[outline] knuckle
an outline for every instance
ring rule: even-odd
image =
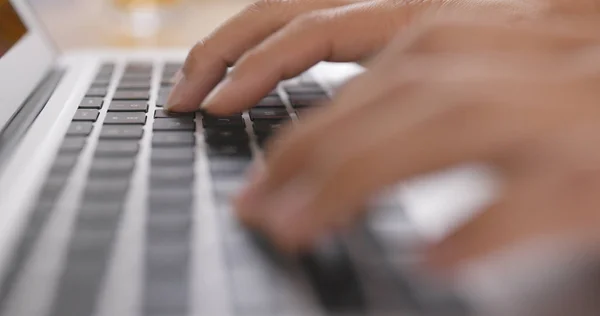
[[[461,23],[455,20],[449,19],[436,19],[426,24],[417,30],[408,45],[407,51],[417,53],[428,53],[443,50],[451,43],[456,36],[463,36],[467,33]]]
[[[319,10],[308,13],[302,14],[295,18],[290,24],[290,28],[297,30],[322,29],[326,25],[330,23],[332,16],[331,18],[330,10]]]
[[[188,75],[192,73],[202,59],[202,56],[205,50],[205,41],[201,40],[194,45],[188,54],[183,66],[182,70],[185,75]]]

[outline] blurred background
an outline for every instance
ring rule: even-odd
[[[29,0],[41,21],[45,24],[50,35],[61,49],[79,49],[103,47],[109,46],[126,48],[141,47],[167,47],[171,46],[186,47],[190,46],[214,29],[218,25],[253,1],[249,0]]]

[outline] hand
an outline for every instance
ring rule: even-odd
[[[367,71],[347,84],[329,106],[319,110],[295,128],[290,128],[272,143],[263,166],[253,172],[251,183],[236,201],[238,214],[247,224],[263,230],[284,250],[297,251],[309,246],[319,237],[349,226],[363,215],[363,207],[372,196],[387,186],[418,175],[470,162],[481,162],[496,168],[503,178],[504,185],[499,198],[486,210],[441,243],[432,247],[429,258],[435,265],[448,267],[524,240],[552,234],[570,234],[600,240],[600,102],[600,38],[596,34],[600,24],[579,22],[567,25],[558,21],[513,23],[511,27],[501,19],[482,16],[476,18],[440,17],[406,34],[383,52]]]
[[[425,11],[432,12],[443,6],[455,6],[471,10],[480,7],[504,9],[513,13],[534,11],[530,0],[526,5],[518,1],[442,0],[397,1],[393,0],[296,0],[292,1],[274,0],[262,0],[252,5],[226,23],[192,49],[181,72],[177,75],[176,84],[167,103],[169,111],[196,111],[201,103],[204,109],[214,114],[231,114],[253,106],[276,86],[279,81],[296,76],[320,61],[358,61],[367,59],[377,54],[399,30],[408,25]],[[228,66],[234,66],[234,70],[224,79]]]

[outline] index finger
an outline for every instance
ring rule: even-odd
[[[167,103],[167,109],[174,111],[195,111],[206,96],[224,76],[228,67],[234,64],[242,54],[256,45],[289,22],[298,15],[315,10],[334,7],[356,2],[356,0],[319,0],[297,1],[276,1],[262,0],[251,5],[231,19],[206,38],[195,45],[189,53],[182,69],[175,80],[177,81]]]

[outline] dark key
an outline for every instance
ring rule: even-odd
[[[118,193],[121,192],[125,195],[130,185],[130,179],[89,179],[86,185],[86,192],[98,192],[96,193],[105,192],[114,192]]]
[[[108,72],[106,73],[99,73],[94,80],[94,82],[111,82],[113,74],[112,72]],[[109,83],[105,84],[108,85],[108,84]]]
[[[127,90],[148,90],[148,92],[151,88],[151,82],[149,81],[138,81],[124,80],[126,81],[121,81],[118,85],[117,89],[120,91]]]
[[[193,133],[185,132],[166,132],[158,131],[153,134],[152,142],[153,146],[161,147],[182,146],[193,146],[196,142],[195,136]]]
[[[63,141],[63,142],[60,148],[60,152],[64,152],[75,153],[80,152],[85,146],[87,138],[85,137],[66,137]]]
[[[150,316],[161,316],[165,315],[174,316],[183,316],[188,315],[188,303],[189,291],[187,283],[189,282],[186,277],[180,277],[175,280],[166,280],[160,283],[154,282],[148,282],[144,289],[144,298],[145,302],[143,308],[143,315]]]
[[[166,106],[168,97],[169,96],[159,95],[156,102],[156,106],[158,107],[162,107]]]
[[[107,95],[108,91],[109,90],[105,87],[91,87],[86,93],[86,97],[103,97]]]
[[[251,157],[251,150],[247,144],[228,144],[226,145],[211,145],[207,150],[207,155],[212,158],[227,157]]]
[[[53,174],[58,175],[69,172],[75,165],[77,161],[78,157],[77,155],[65,154],[67,155],[59,155],[55,160],[52,167],[51,172]]]
[[[150,96],[149,91],[145,90],[119,90],[114,94],[113,99],[116,100],[148,100]]]
[[[231,129],[227,128],[206,128],[204,132],[206,141],[211,144],[241,143],[248,143],[248,136],[245,130],[241,128],[235,128]]]
[[[113,101],[112,103],[111,101],[108,111],[111,112],[147,112],[148,108],[148,106],[147,102],[141,101]]]
[[[137,155],[139,149],[139,145],[138,141],[118,140],[104,140],[99,142],[97,146],[95,155],[98,157],[129,157]]]
[[[98,71],[100,73],[111,73],[114,71],[115,65],[112,63],[106,63],[102,64]]]
[[[68,129],[67,134],[69,136],[88,136],[91,132],[93,128],[93,123],[89,122],[72,122]]]
[[[102,127],[100,138],[103,139],[141,139],[143,134],[143,126],[135,125],[110,125]]]
[[[258,119],[261,120],[285,120],[290,118],[289,114],[285,108],[269,108],[266,107],[262,108],[254,108],[250,110],[250,117],[253,121]]]
[[[109,112],[106,117],[104,123],[107,124],[138,124],[143,125],[146,121],[146,114],[137,112]]]
[[[188,187],[192,184],[195,178],[194,167],[189,165],[184,166],[153,166],[150,173],[150,183],[152,188],[171,187],[178,187],[176,186]]]
[[[162,165],[166,165],[182,163],[192,163],[195,158],[195,148],[191,147],[187,148],[154,148],[151,153],[151,159],[153,165],[161,164]]]
[[[361,314],[365,311],[366,305],[365,298],[361,284],[350,257],[344,246],[339,242],[333,240],[330,244],[318,246],[312,253],[304,256],[301,260],[301,264],[306,272],[311,284],[317,293],[321,302],[328,311],[335,312],[344,312]]]
[[[176,72],[177,71],[184,66],[183,65],[181,62],[166,62],[164,66],[164,71],[172,71]]]
[[[316,95],[311,94],[307,94],[305,95],[296,95],[290,96],[290,100],[293,106],[296,107],[307,107],[315,105],[322,101],[326,100],[328,99],[327,95],[315,94]]]
[[[75,114],[73,118],[73,121],[84,121],[95,122],[97,119],[99,115],[99,110],[93,109],[78,109]]]
[[[237,115],[229,116],[218,117],[206,115],[203,116],[203,127],[240,127],[242,128],[246,125],[241,115]]]
[[[259,102],[255,107],[277,107],[284,108],[285,106],[283,102],[279,97],[280,96],[268,96]]]
[[[101,98],[84,98],[81,102],[79,106],[79,108],[90,109],[99,109],[102,107],[103,103],[103,99]]]
[[[250,164],[250,160],[244,159],[217,159],[219,160],[210,161],[209,166],[210,171],[213,176],[243,176]]]
[[[106,76],[108,77],[99,77],[94,80],[91,85],[93,87],[102,87],[106,88],[110,85],[111,81],[111,76]]]
[[[286,125],[286,122],[282,121],[264,120],[255,120],[253,123],[254,130],[257,135],[269,135],[276,132],[284,126]]]
[[[153,67],[152,63],[142,62],[133,62],[128,64],[127,64],[125,68],[125,72],[152,72],[153,68]]]
[[[196,127],[196,124],[194,120],[187,118],[155,118],[153,129],[156,131],[195,131]]]
[[[90,170],[90,175],[95,177],[110,176],[122,176],[130,174],[132,172],[135,165],[135,160],[128,158],[97,158],[93,160]]]
[[[167,87],[161,87],[158,91],[158,95],[161,96],[168,96],[170,93],[172,89],[173,88]]]
[[[162,109],[157,109],[155,112],[155,118],[167,118],[174,117],[176,118],[180,117],[195,118],[195,113],[181,113],[169,112]]]
[[[287,93],[291,95],[302,94],[325,94],[325,91],[317,84],[313,85],[291,85],[284,88],[284,89]]]
[[[137,73],[131,72],[133,73],[125,73],[121,79],[120,79],[119,83],[132,82],[139,82],[139,83],[143,82],[147,83],[151,83],[152,79],[152,74],[150,73],[143,72]]]

